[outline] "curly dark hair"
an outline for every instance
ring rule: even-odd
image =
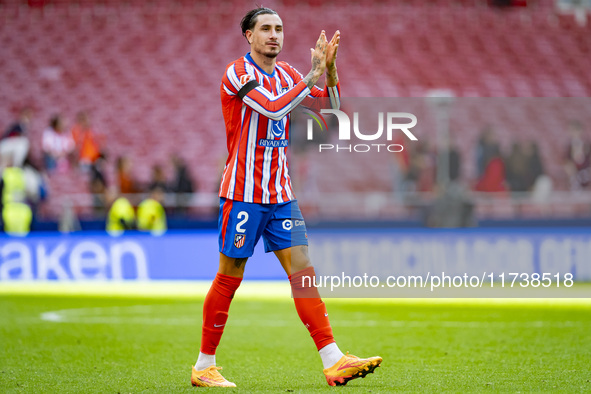
[[[273,14],[278,15],[277,12],[269,8],[258,6],[258,7],[248,12],[242,19],[240,23],[242,34],[246,37],[246,30],[252,30],[256,24],[257,18],[260,15],[269,14]]]

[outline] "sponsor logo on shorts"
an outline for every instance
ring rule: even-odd
[[[294,226],[296,227],[305,225],[305,224],[304,220],[293,220],[287,219],[283,221],[282,224],[283,229],[287,230],[287,231],[291,230]]]
[[[241,248],[243,245],[244,247],[245,239],[245,235],[243,234],[236,234],[235,237],[234,242],[234,246],[237,248]]]
[[[282,222],[282,226],[284,230],[290,231],[292,227],[292,221],[289,219],[287,219]]]

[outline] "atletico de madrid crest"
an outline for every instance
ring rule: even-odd
[[[235,236],[234,245],[236,248],[240,248],[244,245],[245,241],[245,235],[243,234],[236,234]]]

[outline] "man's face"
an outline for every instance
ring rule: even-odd
[[[283,27],[282,22],[278,15],[274,14],[264,14],[258,16],[256,23],[253,29],[246,32],[246,36],[251,44],[251,51],[255,52],[264,56],[271,58],[275,58],[281,51],[283,44]]]

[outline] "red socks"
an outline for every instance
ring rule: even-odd
[[[324,302],[320,298],[317,288],[313,286],[312,282],[315,275],[314,267],[308,267],[289,276],[291,286],[296,309],[301,320],[308,330],[318,349],[319,350],[331,343],[335,342]],[[307,279],[308,277],[312,279],[311,284]],[[302,277],[306,278],[302,283]]]
[[[215,278],[209,291],[204,301],[202,334],[201,347],[200,351],[206,354],[215,355],[216,349],[219,344],[228,316],[228,312],[231,301],[243,278],[234,277],[218,273]]]
[[[300,319],[309,331],[311,336],[319,350],[331,343],[335,342],[324,302],[320,298],[317,288],[310,284],[307,279],[302,284],[302,277],[314,278],[315,274],[313,266],[292,274],[289,278],[291,284],[295,306]],[[218,273],[215,278],[205,300],[203,310],[203,321],[201,347],[200,351],[205,354],[214,355],[219,344],[228,316],[228,312],[232,298],[243,279]]]

